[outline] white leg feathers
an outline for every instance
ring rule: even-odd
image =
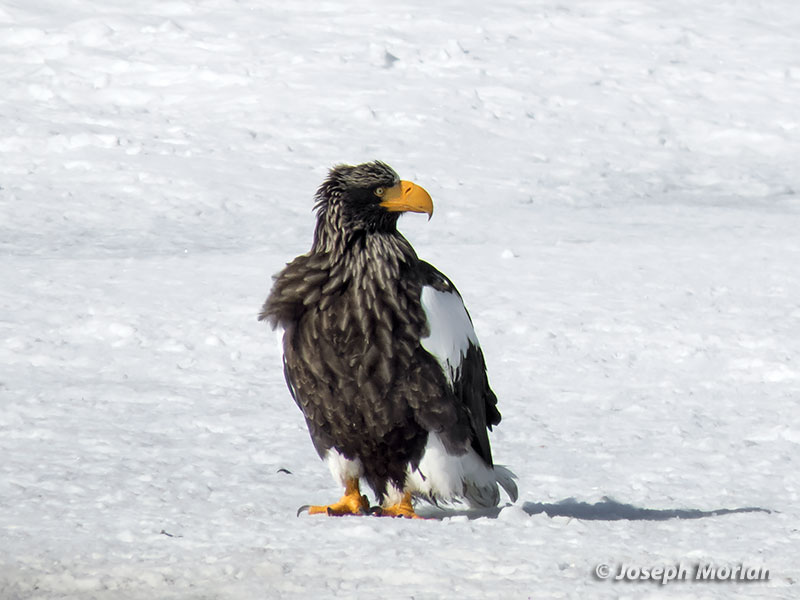
[[[325,460],[334,478],[344,487],[347,481],[353,479],[362,477],[363,473],[363,465],[359,459],[351,460],[341,455],[335,448],[331,448],[326,451]]]
[[[417,469],[408,468],[404,491],[389,483],[387,487],[385,503],[388,506],[400,502],[405,491],[423,497],[435,503],[448,503],[464,499],[472,508],[483,508],[497,506],[500,499],[498,484],[504,489],[512,501],[516,501],[518,493],[514,474],[504,466],[496,465],[490,468],[471,447],[465,454],[459,456],[448,453],[440,437],[432,431],[429,435],[424,454]],[[360,460],[348,460],[334,448],[329,448],[324,458],[335,480],[345,487],[348,480],[357,479],[363,477],[363,466]]]

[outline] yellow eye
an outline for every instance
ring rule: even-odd
[[[386,189],[382,187],[379,187],[374,190],[374,194],[379,197],[383,197],[386,191]]]

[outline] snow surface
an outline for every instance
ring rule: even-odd
[[[800,9],[796,1],[641,0],[317,2],[190,0],[1,0],[0,13],[0,598],[196,599],[307,598],[576,598],[615,597],[796,598],[800,593],[800,168]],[[313,193],[331,164],[380,159],[430,191],[437,210],[431,222],[412,214],[400,222],[419,254],[453,278],[470,310],[505,420],[491,436],[495,458],[518,473],[521,499],[486,513],[427,511],[432,520],[294,517],[299,505],[336,500],[341,492],[312,448],[304,423],[284,384],[273,334],[255,319],[275,271],[311,245]],[[594,578],[595,564],[657,566],[681,561],[769,567],[768,583],[615,583]]]

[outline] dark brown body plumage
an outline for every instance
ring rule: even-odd
[[[397,214],[355,210],[341,200],[346,193],[358,208],[358,182],[347,179],[349,166],[334,170],[318,192],[317,226],[311,251],[293,260],[277,276],[259,317],[285,329],[283,345],[285,379],[307,422],[315,446],[321,457],[331,447],[349,459],[361,459],[365,478],[378,496],[383,498],[388,482],[403,490],[407,466],[417,467],[430,432],[437,432],[449,453],[460,455],[472,447],[489,467],[493,463],[486,429],[501,421],[495,398],[487,381],[483,356],[479,348],[471,346],[461,366],[461,376],[451,387],[439,363],[419,343],[429,332],[420,296],[424,285],[457,293],[448,279],[429,264],[419,260],[412,247],[396,229]],[[368,180],[367,185],[392,184],[397,175],[382,163],[373,163],[376,181]]]

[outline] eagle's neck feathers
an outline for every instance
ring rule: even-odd
[[[378,308],[372,300],[380,295],[382,290],[396,290],[410,283],[407,278],[417,270],[420,262],[412,246],[395,228],[390,231],[348,227],[344,225],[340,205],[334,201],[318,208],[318,215],[313,244],[309,252],[296,258],[277,276],[272,292],[263,307],[259,318],[276,326],[291,327],[311,305],[323,310],[335,301],[344,290],[358,291],[352,295],[362,317]],[[391,307],[395,311],[400,305]]]

